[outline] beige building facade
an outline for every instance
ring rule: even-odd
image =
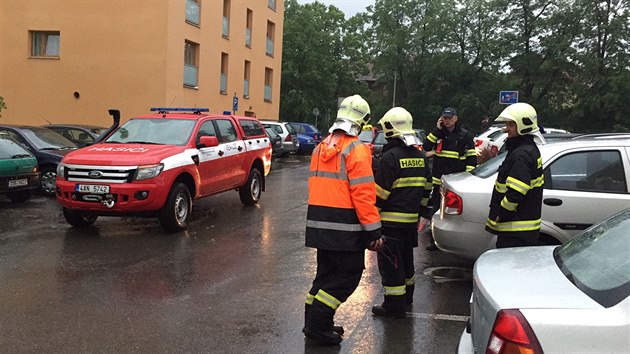
[[[4,99],[7,108],[1,112],[0,123],[41,125],[49,123],[76,123],[108,126],[112,123],[107,111],[111,108],[120,109],[123,121],[134,116],[149,113],[150,107],[208,107],[213,114],[232,110],[235,96],[239,102],[236,114],[277,120],[279,113],[284,4],[281,0],[0,0],[0,94]]]

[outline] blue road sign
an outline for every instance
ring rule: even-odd
[[[239,97],[235,96],[233,98],[233,110],[234,112],[238,111],[238,98]]]
[[[500,91],[499,100],[499,104],[511,104],[518,103],[518,91]]]

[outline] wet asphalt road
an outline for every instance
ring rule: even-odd
[[[292,157],[275,161],[259,206],[243,207],[236,192],[228,192],[196,202],[193,209],[193,220],[186,233],[172,234],[163,233],[156,219],[128,218],[99,218],[93,227],[81,230],[69,228],[55,199],[37,196],[23,204],[14,205],[0,196],[0,351],[6,353],[60,352],[221,353],[453,353],[469,312],[471,262],[463,261],[438,251],[429,252],[424,249],[427,235],[421,235],[421,246],[415,251],[417,279],[413,309],[406,319],[382,319],[371,316],[370,307],[383,301],[375,254],[368,252],[365,271],[358,290],[338,309],[335,321],[345,327],[344,341],[337,347],[317,347],[301,334],[305,296],[315,273],[315,250],[304,247],[304,237],[307,191],[308,157]]]

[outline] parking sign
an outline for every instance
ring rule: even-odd
[[[499,104],[511,104],[518,103],[518,91],[500,91],[499,100]]]

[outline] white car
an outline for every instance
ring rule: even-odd
[[[483,254],[475,264],[473,272],[473,289],[471,299],[471,317],[459,340],[458,353],[529,353],[533,354],[552,353],[628,353],[630,349],[630,242],[630,208],[589,229],[562,246],[526,247],[495,250]]]
[[[281,136],[283,143],[284,150],[281,156],[286,155],[290,153],[295,153],[299,147],[299,143],[297,133],[293,127],[287,122],[270,121],[264,120],[260,120],[261,124],[266,128],[272,128],[277,134]]]
[[[566,140],[539,146],[543,162],[544,178],[541,232],[541,240],[547,244],[558,244],[566,242],[588,227],[630,206],[630,137],[612,136],[581,137],[574,140]],[[475,259],[488,250],[495,248],[496,236],[485,231],[485,223],[487,218],[491,196],[499,167],[505,157],[504,152],[470,171],[442,176],[442,201],[440,210],[433,215],[431,226],[436,246],[441,250],[469,259]]]
[[[495,133],[489,138],[488,146],[493,152],[495,154],[501,151],[504,144],[507,138],[507,132],[501,132],[501,134]],[[538,136],[542,135],[544,138],[547,134],[558,135],[563,134],[567,134],[567,137],[572,137],[568,131],[560,129],[550,128],[545,128],[545,133],[539,132]]]
[[[503,126],[491,126],[485,131],[474,138],[474,142],[476,154],[480,155],[481,151],[489,147],[490,142],[493,137],[498,136],[504,132]]]

